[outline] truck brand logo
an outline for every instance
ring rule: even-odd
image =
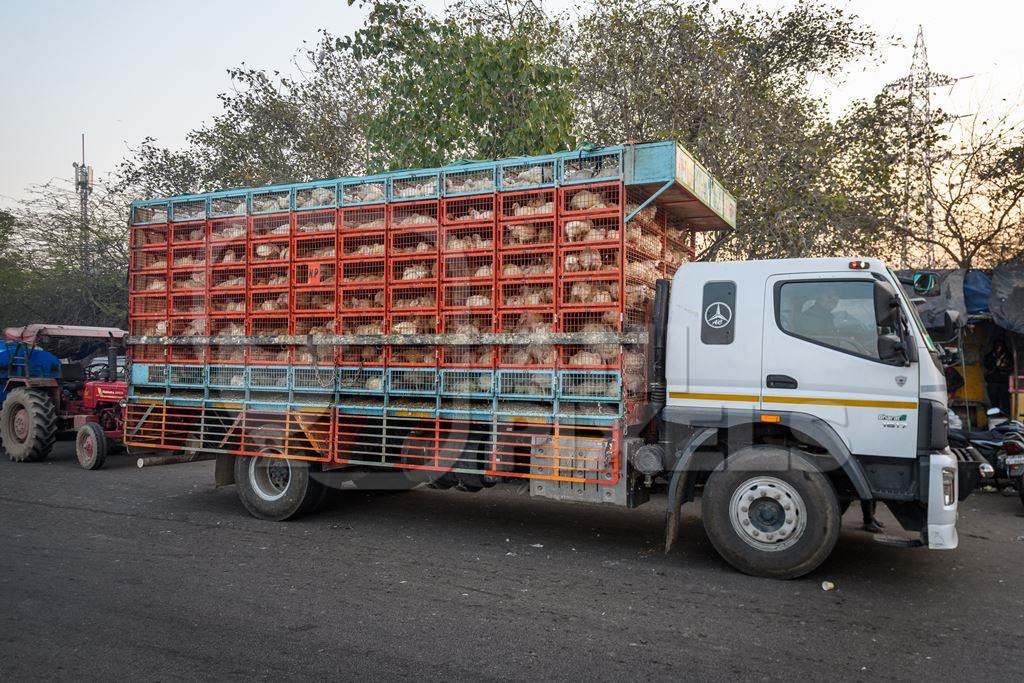
[[[907,376],[897,376],[895,379],[896,383],[898,387],[902,387],[906,384],[907,380]]]
[[[714,302],[705,309],[704,318],[707,325],[715,329],[720,329],[728,325],[732,319],[732,310],[725,302]]]
[[[907,429],[908,414],[886,414],[882,413],[877,416],[878,421],[882,422],[882,427],[886,429]]]

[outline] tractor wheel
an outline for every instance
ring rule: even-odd
[[[101,426],[96,423],[89,422],[83,425],[77,432],[75,450],[78,461],[81,467],[88,470],[97,470],[103,466],[109,449],[109,442]]]
[[[18,462],[31,462],[44,460],[49,454],[56,439],[57,423],[57,414],[52,400],[48,394],[40,391],[19,387],[9,392],[0,411],[0,436],[4,448],[11,460]]]

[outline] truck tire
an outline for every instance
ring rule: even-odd
[[[704,489],[702,505],[703,524],[710,541],[721,556],[736,569],[754,576],[782,579],[797,578],[814,570],[829,556],[838,538],[841,522],[838,500],[832,485],[809,457],[799,451],[767,446],[751,446],[738,451],[712,472]]]
[[[102,468],[109,450],[109,442],[101,426],[97,423],[87,422],[77,432],[76,436],[75,449],[76,456],[81,467],[88,470],[96,470]]]
[[[9,392],[0,411],[0,436],[4,448],[11,460],[18,462],[32,462],[44,460],[49,454],[56,439],[57,423],[56,409],[48,393],[19,386]]]
[[[310,476],[309,464],[304,461],[262,456],[237,456],[234,465],[234,477],[240,500],[249,513],[257,518],[272,521],[283,521],[295,518],[312,511],[324,500],[326,491],[324,487]]]

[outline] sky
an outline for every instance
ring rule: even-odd
[[[217,95],[230,86],[225,70],[241,64],[293,73],[292,59],[304,41],[315,42],[320,27],[342,35],[359,27],[365,11],[342,0],[174,0],[91,0],[1,0],[0,5],[0,206],[13,204],[31,185],[51,181],[71,183],[73,161],[80,159],[80,134],[85,132],[87,159],[100,178],[114,170],[118,162],[147,135],[170,147],[182,145],[186,134],[220,111]],[[851,100],[873,96],[885,84],[907,73],[918,25],[923,24],[932,70],[963,78],[955,87],[935,91],[934,102],[956,113],[969,113],[981,106],[997,108],[1002,98],[1019,103],[1024,87],[1024,47],[1019,38],[1024,19],[1024,4],[1000,0],[973,0],[969,5],[943,0],[833,0],[885,36],[896,36],[903,44],[884,49],[884,64],[855,65],[841,82],[811,76],[812,91],[828,97],[832,111],[838,114]],[[792,0],[746,0],[770,9],[788,6]],[[559,12],[574,4],[568,0],[546,0],[545,9]],[[440,11],[446,0],[426,0],[429,7]],[[738,6],[740,1],[721,0],[724,6]]]

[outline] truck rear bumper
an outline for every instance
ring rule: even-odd
[[[958,510],[958,490],[957,458],[947,450],[947,452],[930,454],[928,491],[927,540],[929,549],[950,550],[957,548],[958,540],[956,525]]]

